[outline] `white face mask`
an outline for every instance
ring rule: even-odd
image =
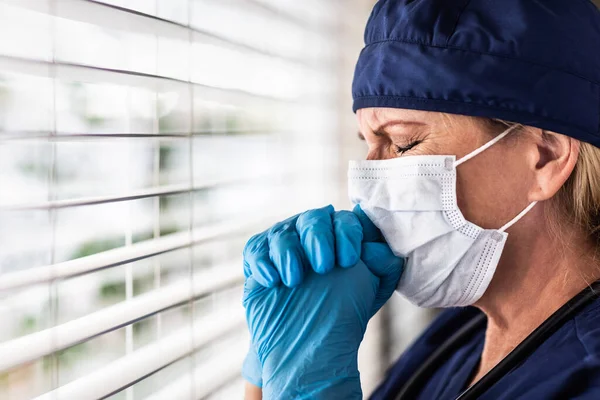
[[[379,161],[351,161],[349,169],[349,195],[352,202],[360,205],[366,214],[381,231],[395,255],[406,259],[405,269],[396,290],[414,304],[423,307],[450,307],[471,305],[481,297],[487,288],[495,271],[508,235],[505,231],[527,213],[536,203],[531,204],[511,221],[499,229],[484,229],[466,220],[457,206],[456,187],[456,167],[490,147],[508,134],[511,128],[483,146],[459,160],[450,155],[411,156]]]

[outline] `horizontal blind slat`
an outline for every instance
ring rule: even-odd
[[[179,331],[142,348],[91,373],[61,387],[36,398],[36,400],[59,400],[64,399],[93,400],[105,397],[126,387],[156,372],[190,354],[197,349],[244,325],[243,312],[240,305],[239,309],[230,310],[224,315],[219,314],[220,309],[214,310],[212,315],[201,318],[194,322],[194,329],[191,334],[189,328],[180,329]],[[236,365],[229,360],[231,365]]]
[[[168,89],[169,85],[174,85],[186,87],[190,86],[212,91],[217,94],[237,95],[246,98],[256,99],[285,104],[300,104],[299,100],[251,92],[246,90],[209,85],[162,75],[111,68],[100,67],[91,65],[56,61],[52,62],[34,59],[29,59],[12,56],[0,55],[0,69],[5,69],[17,72],[25,72],[42,76],[49,76],[49,68],[53,68],[57,79],[77,80],[83,82],[105,82],[156,89]],[[24,70],[19,68],[24,65]],[[309,103],[305,99],[304,103]]]
[[[81,133],[63,132],[57,131],[56,133],[48,131],[20,131],[0,130],[0,139],[26,141],[40,139],[45,139],[53,141],[73,141],[85,139],[178,139],[185,140],[194,137],[198,137],[214,135],[215,136],[236,135],[267,134],[271,135],[278,134],[286,134],[291,132],[284,129],[261,128],[250,128],[248,129],[226,129],[200,130],[189,132],[147,133],[143,132],[125,133],[119,132],[113,133],[109,132],[103,133]],[[6,134],[11,132],[11,135]]]
[[[33,285],[90,273],[103,269],[120,265],[209,241],[222,237],[251,230],[263,225],[272,218],[265,218],[266,222],[261,219],[230,221],[215,225],[197,228],[190,237],[190,232],[181,232],[163,236],[159,238],[136,243],[130,246],[123,247],[72,260],[50,265],[30,268],[25,270],[0,274],[0,291],[5,291]]]
[[[178,282],[136,297],[55,327],[11,340],[0,345],[0,371],[8,370],[26,362],[31,361],[88,340],[92,338],[135,322],[164,310],[187,303],[191,299],[195,299],[243,282],[243,274],[240,262],[213,268],[209,271],[196,274],[193,284],[188,281]]]
[[[46,210],[53,209],[121,202],[153,197],[168,196],[195,192],[211,188],[224,187],[243,183],[245,184],[254,183],[268,179],[293,179],[298,174],[268,175],[266,174],[261,176],[242,176],[235,178],[219,178],[210,180],[206,179],[198,182],[192,187],[188,184],[178,184],[142,189],[121,195],[106,196],[84,197],[35,203],[4,204],[0,203],[0,211]]]
[[[4,3],[44,13],[52,14],[58,17],[129,32],[152,35],[184,41],[188,41],[190,32],[194,34],[196,38],[202,41],[208,41],[220,46],[234,48],[269,57],[275,60],[282,60],[313,68],[320,68],[317,63],[309,63],[306,59],[286,56],[253,46],[245,43],[241,43],[205,30],[134,10],[92,0],[59,0],[54,8],[45,6],[43,1],[2,0]],[[310,28],[310,25],[304,25],[304,28]],[[284,14],[277,14],[283,18]]]
[[[169,384],[163,389],[145,398],[145,400],[186,399],[194,398],[201,399],[211,394],[225,384],[234,380],[241,375],[241,367],[248,346],[246,342],[242,342],[237,345],[229,349],[226,353],[215,359],[211,359],[210,362],[195,368],[192,373],[188,373],[174,382]]]

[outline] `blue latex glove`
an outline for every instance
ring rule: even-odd
[[[347,268],[355,265],[360,257],[363,234],[361,224],[357,215],[349,211],[334,212],[334,208],[330,205],[324,208],[307,211],[276,224],[266,231],[252,237],[247,244],[244,253],[244,269],[246,277],[252,275],[257,283],[266,287],[273,287],[282,283],[286,286],[293,287],[301,283],[306,272],[311,269],[320,274],[324,274],[332,270],[336,264]]]
[[[343,398],[362,398],[357,362],[358,349],[363,337],[368,321],[390,297],[396,287],[402,271],[403,261],[395,257],[387,245],[382,242],[379,232],[359,210],[356,218],[365,224],[363,228],[365,242],[361,247],[361,260],[352,268],[335,268],[322,277],[312,269],[305,270],[304,283],[292,289],[284,285],[267,288],[258,283],[252,274],[247,276],[244,293],[244,305],[252,339],[250,351],[243,368],[243,376],[252,383],[263,387],[263,399],[286,398],[313,398],[320,399]]]

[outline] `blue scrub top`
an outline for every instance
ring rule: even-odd
[[[535,350],[531,356],[505,376],[479,398],[483,400],[500,399],[506,400],[523,399],[588,399],[600,400],[600,299],[597,299],[576,314]],[[393,399],[399,390],[431,353],[463,325],[482,312],[473,307],[445,310],[402,356],[388,372],[386,379],[372,395],[371,400]],[[419,395],[415,400],[454,400],[465,390],[477,367],[483,350],[485,327],[481,328],[448,359],[442,363],[430,379],[421,389]]]

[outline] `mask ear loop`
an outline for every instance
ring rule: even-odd
[[[466,155],[460,159],[454,162],[454,168],[473,158],[489,148],[501,140],[508,135],[508,134],[519,126],[518,124],[515,124],[496,137],[477,149]],[[537,203],[537,201],[535,201],[530,204],[520,213],[510,221],[503,226],[497,231],[504,232],[517,222],[529,212]]]
[[[476,149],[470,153],[466,155],[460,159],[454,162],[454,168],[460,165],[478,155],[492,146],[508,135],[512,130],[516,129],[519,125],[515,124],[499,135],[482,146]]]
[[[537,201],[533,201],[535,202],[530,203],[525,209],[510,221],[503,226],[499,229],[497,230],[500,232],[504,232],[513,225],[517,222],[529,212],[537,203]]]

